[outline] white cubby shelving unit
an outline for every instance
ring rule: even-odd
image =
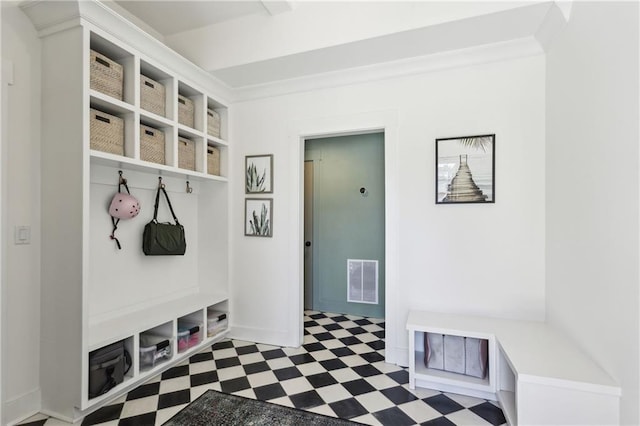
[[[97,1],[69,2],[26,2],[20,6],[37,28],[42,41],[42,243],[41,380],[42,412],[73,422],[228,334],[228,327],[209,338],[206,331],[208,311],[229,312],[228,263],[228,171],[229,145],[227,101],[216,93],[215,81],[204,72]],[[185,228],[187,248],[185,256],[145,256],[142,252],[142,233],[145,224],[151,220],[159,176],[167,190],[179,221]],[[134,361],[123,382],[99,397],[88,398],[88,369],[90,352],[122,340]],[[90,107],[121,118],[125,124],[123,156],[90,149]],[[90,50],[95,50],[123,66],[124,73],[122,101],[90,88]],[[109,237],[113,227],[106,207],[118,189],[119,171],[126,178],[132,194],[141,202],[141,212],[136,218],[120,221],[116,235],[123,247],[120,251]],[[149,368],[140,366],[140,335],[151,332],[170,339],[173,355]],[[163,164],[141,160],[140,125],[165,132],[165,160]],[[140,74],[165,85],[165,115],[158,115],[140,107]],[[179,323],[185,319],[202,324],[197,344],[179,353],[177,342]],[[178,159],[178,137],[192,139],[195,147],[195,170],[180,169]],[[187,95],[195,103],[194,127],[187,127],[178,122],[177,94]],[[207,149],[211,145],[220,150],[220,175],[207,173]],[[207,134],[206,108],[214,109],[221,117],[220,135]],[[172,219],[163,199],[158,213],[161,222]]]
[[[421,386],[499,401],[509,425],[550,425],[565,424],[598,425],[619,423],[619,402],[621,390],[608,374],[575,345],[569,337],[563,335],[545,322],[501,319],[421,311],[409,311],[406,327],[409,333],[409,388]],[[425,332],[489,339],[489,373],[487,380],[425,368],[423,361],[424,351],[420,336]]]
[[[421,321],[418,313],[411,312],[407,325],[409,332],[410,355],[409,362],[409,385],[412,390],[415,386],[435,389],[447,392],[460,393],[484,399],[495,399],[496,385],[495,339],[492,334],[483,331],[464,329],[457,329],[450,326],[446,326],[440,322],[430,321]],[[426,367],[424,361],[424,333],[431,333],[484,339],[488,340],[488,356],[489,364],[486,378],[479,378]]]

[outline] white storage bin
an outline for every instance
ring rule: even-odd
[[[220,332],[224,330],[228,327],[228,314],[220,311],[215,311],[209,310],[207,314],[207,337],[212,337]]]
[[[486,378],[488,371],[488,340],[461,336],[449,335],[445,335],[437,333],[424,333],[424,362],[426,367],[481,378]]]
[[[140,334],[140,369],[144,369],[153,368],[158,363],[170,359],[172,355],[171,340],[165,337],[155,335],[148,333]]]
[[[182,352],[192,347],[196,346],[200,343],[201,339],[201,333],[203,325],[200,323],[186,319],[178,319],[178,352]]]

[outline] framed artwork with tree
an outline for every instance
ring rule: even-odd
[[[495,203],[495,134],[436,139],[436,204],[485,203]]]

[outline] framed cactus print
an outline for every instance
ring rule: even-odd
[[[245,157],[245,194],[273,193],[273,157],[272,153],[267,155],[251,155]]]
[[[495,134],[436,139],[436,204],[487,203],[495,203]]]
[[[272,221],[273,215],[272,211],[273,199],[271,198],[245,198],[245,236],[264,237],[272,237]]]

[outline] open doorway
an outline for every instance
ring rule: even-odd
[[[378,318],[384,318],[385,312],[385,162],[384,133],[378,132],[343,136],[321,137],[305,140],[304,199],[304,308],[318,311],[339,313]]]

